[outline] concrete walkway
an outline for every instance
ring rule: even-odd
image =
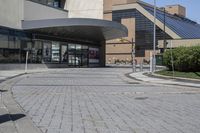
[[[14,84],[20,80],[21,80],[22,77],[26,77],[24,76],[26,75],[22,76],[11,79],[5,81],[0,84],[0,124],[0,133],[41,133],[41,132],[33,123],[29,116],[27,116],[27,115],[20,106],[13,98],[12,92],[11,91],[13,84]],[[11,74],[9,75],[11,76],[16,76],[16,74],[22,74],[18,72]],[[10,78],[9,76],[8,78]]]
[[[27,115],[17,102],[13,99],[13,96],[11,90],[13,85],[15,84],[23,78],[28,76],[28,74],[32,74],[36,73],[54,71],[61,71],[58,69],[38,69],[34,70],[30,70],[25,74],[26,73],[22,70],[10,70],[4,71],[6,70],[0,71],[0,133],[41,133],[40,129],[35,126],[34,125],[30,117],[28,116]]]
[[[155,133],[159,132],[166,133],[172,132],[179,133],[187,133],[191,132],[196,133],[199,131],[200,117],[199,113],[200,89],[189,87],[161,85],[166,83],[166,80],[152,78],[145,76],[141,73],[134,73],[133,77],[146,82],[140,82],[127,77],[123,74],[131,72],[130,68],[87,68],[77,69],[73,69],[56,69],[34,70],[29,71],[27,75],[16,76],[25,72],[21,71],[1,71],[1,76],[4,81],[0,84],[0,89],[1,93],[0,100],[0,133],[135,133]],[[172,85],[175,81],[167,81]],[[14,76],[16,78],[10,78]]]
[[[23,70],[0,70],[0,81],[6,81],[4,80],[8,79],[12,77],[15,77],[19,75],[25,74],[25,71]],[[38,69],[34,70],[28,70],[27,74],[28,73],[32,73],[41,72],[49,71],[49,69]]]
[[[26,113],[32,120],[35,126],[39,128],[44,133],[199,133],[200,129],[200,116],[199,112],[200,106],[200,89],[190,87],[162,85],[147,84],[144,82],[139,83],[131,79],[131,83],[125,79],[122,75],[131,71],[131,69],[115,68],[83,68],[77,69],[73,68],[58,72],[48,72],[31,74],[25,77],[14,85],[13,85],[12,90],[13,96]]]
[[[192,82],[188,81],[188,82],[183,81],[179,81],[176,79],[167,79],[155,77],[151,77],[143,74],[148,72],[136,72],[138,73],[133,73],[129,74],[129,76],[135,79],[148,83],[160,84],[171,85],[187,86],[190,87],[196,87],[200,88],[200,81],[199,83],[197,82]]]

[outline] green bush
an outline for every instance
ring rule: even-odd
[[[191,72],[195,72],[200,71],[200,46],[194,46],[190,47],[180,47],[170,50],[166,50],[166,51],[163,55],[163,61],[164,65],[168,67],[171,71],[172,69],[171,54],[172,52],[174,63],[174,69],[177,71]]]

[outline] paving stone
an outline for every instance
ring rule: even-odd
[[[144,83],[136,84],[132,84],[138,81],[132,81],[131,84],[124,80],[124,73],[128,73],[132,69],[124,68],[85,68],[83,69],[70,69],[54,72],[53,71],[49,72],[33,74],[17,83],[12,89],[15,100],[20,104],[32,119],[36,125],[45,133],[160,133],[199,133],[200,129],[200,98],[199,89],[185,87],[169,86],[153,85]],[[189,90],[194,92],[192,94],[188,94]]]

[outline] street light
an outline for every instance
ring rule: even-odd
[[[135,43],[133,37],[132,39],[132,69],[134,73],[136,72],[136,68],[135,57]]]
[[[164,33],[163,38],[164,42],[163,40],[164,43],[163,48],[163,53],[166,49],[166,44],[167,46],[166,37],[166,9],[164,7]]]
[[[135,57],[135,43],[133,37],[130,42],[129,40],[128,40],[124,38],[122,38],[121,37],[120,42],[124,42],[125,41],[132,44],[132,72],[136,72],[136,68]]]
[[[151,72],[154,73],[156,69],[156,0],[154,0],[154,26],[153,39],[153,59],[152,68]]]

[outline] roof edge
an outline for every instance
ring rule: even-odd
[[[154,22],[154,16],[152,15],[145,9],[140,5],[140,2],[136,3],[123,5],[113,6],[113,11],[124,10],[132,9],[136,9],[142,14],[146,17],[152,22]],[[179,39],[181,38],[178,34],[173,31],[168,27],[165,25],[166,31],[166,33],[170,35],[171,37],[175,39]],[[164,23],[157,19],[156,20],[156,24],[160,29],[164,30]]]
[[[94,28],[94,30],[98,28],[98,33],[103,33],[104,35],[105,40],[109,40],[118,38],[123,37],[127,37],[128,35],[128,29],[123,25],[119,23],[112,21],[96,19],[86,18],[66,18],[62,19],[52,19],[38,20],[22,21],[22,29],[25,30],[29,31],[33,30],[46,29],[46,30],[49,28],[61,28],[59,27],[68,28],[73,28],[74,26],[74,29],[81,28],[79,29],[84,28],[82,29],[87,30],[87,27],[93,28]]]

